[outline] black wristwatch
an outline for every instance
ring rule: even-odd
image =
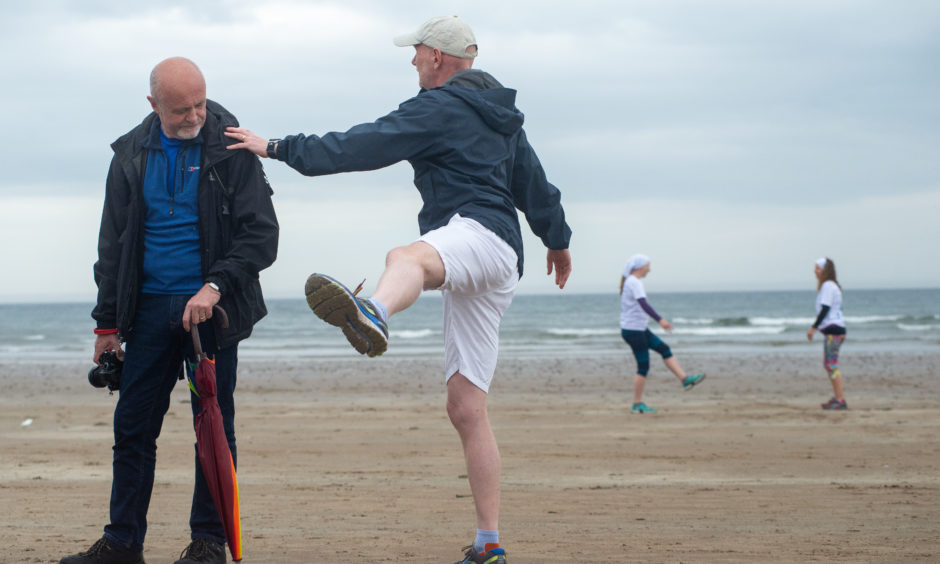
[[[269,158],[276,159],[277,157],[276,149],[278,142],[279,144],[280,139],[270,139],[267,145],[266,149],[266,153]]]

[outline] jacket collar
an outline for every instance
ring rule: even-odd
[[[151,123],[150,130],[148,134],[141,139],[141,147],[151,150],[162,148],[161,129],[161,123],[158,115]],[[196,138],[189,140],[182,140],[182,147],[187,147],[198,144],[203,144],[203,135],[205,127],[204,126]]]
[[[211,100],[207,100],[207,109],[206,120],[201,133],[203,144],[203,157],[208,167],[218,163],[232,155],[232,151],[226,149],[227,145],[239,142],[224,135],[225,128],[231,126],[238,126],[238,120],[221,105]],[[151,112],[139,125],[113,142],[111,146],[117,158],[130,160],[152,142],[152,136],[156,134],[156,146],[159,147],[159,121],[156,114]]]

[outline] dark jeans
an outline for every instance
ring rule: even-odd
[[[182,312],[191,296],[143,295],[139,301],[133,328],[127,336],[119,399],[114,414],[113,478],[110,507],[110,524],[105,527],[105,536],[123,546],[142,550],[147,526],[146,517],[151,497],[156,459],[156,440],[160,433],[164,416],[169,408],[171,392],[182,373],[183,359],[193,360],[192,337],[182,327]],[[219,402],[224,427],[233,458],[237,460],[234,427],[234,408],[233,393],[236,385],[237,345],[215,352],[214,333],[209,322],[199,326],[202,347],[215,361]],[[209,539],[221,543],[225,542],[225,534],[196,456],[195,465],[195,485],[190,519],[191,537]],[[191,394],[193,417],[199,410],[198,399]]]

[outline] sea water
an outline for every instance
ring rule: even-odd
[[[802,291],[682,293],[649,293],[649,303],[675,326],[670,334],[651,321],[650,329],[663,338],[675,351],[740,354],[767,352],[815,353],[820,341],[809,343],[805,333],[815,319],[813,289]],[[615,294],[573,294],[560,291],[545,295],[518,295],[504,317],[500,333],[500,355],[504,358],[540,358],[558,356],[627,354],[619,329],[619,296]],[[845,349],[873,351],[940,352],[940,289],[844,290],[844,310],[848,334]],[[41,303],[37,304],[0,304],[0,362],[85,361],[90,362],[94,341],[91,303]],[[267,300],[269,315],[257,325],[252,336],[239,346],[240,358],[254,359],[347,358],[354,353],[338,330],[315,317],[302,298]],[[442,357],[442,302],[437,292],[427,292],[409,309],[391,318],[388,357]]]

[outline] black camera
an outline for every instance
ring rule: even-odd
[[[93,368],[88,372],[88,379],[90,384],[97,388],[107,387],[112,392],[120,388],[120,379],[123,366],[123,362],[118,358],[116,350],[109,350],[102,353],[99,358],[100,365]]]

